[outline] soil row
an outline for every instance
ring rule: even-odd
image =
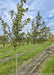
[[[36,75],[36,74],[38,71],[40,67],[45,60],[47,60],[47,58],[51,57],[52,53],[54,53],[54,45],[50,46],[48,49],[44,50],[44,52],[43,52],[32,60],[27,64],[23,67],[22,66],[21,70],[18,71],[18,75]]]

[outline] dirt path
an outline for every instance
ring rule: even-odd
[[[47,60],[47,58],[51,57],[52,53],[54,53],[54,45],[51,46],[39,55],[40,56],[35,57],[35,59],[31,60],[31,62],[27,64],[22,68],[20,68],[22,69],[18,71],[18,75],[36,75],[36,74],[38,71],[40,67],[45,60]]]

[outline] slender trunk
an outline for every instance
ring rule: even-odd
[[[5,48],[5,43],[3,43],[3,48]]]
[[[36,49],[36,47],[35,49],[36,43],[36,38],[34,38],[34,48],[36,54]],[[36,55],[35,53],[35,63],[36,61]]]
[[[16,75],[17,75],[17,48],[16,50]]]

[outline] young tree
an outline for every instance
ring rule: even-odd
[[[5,35],[1,35],[0,38],[1,43],[3,44],[3,48],[5,48],[5,44],[9,42],[8,40],[9,40],[8,36],[7,35],[3,36]]]
[[[42,22],[41,23],[42,16],[41,18],[40,13],[39,11],[36,17],[36,23],[33,19],[32,24],[32,32],[33,38],[32,36],[33,40],[33,41],[35,45],[37,38],[39,42],[43,42],[47,40],[49,37],[50,28],[46,26],[44,21]]]
[[[5,22],[3,21],[5,20],[2,20],[1,16],[0,19],[2,27],[1,29],[3,30],[3,34],[2,38],[3,48],[5,48],[5,44],[8,39],[8,35],[7,35],[9,30],[9,27],[7,23]],[[8,29],[8,30],[6,29],[7,27]]]
[[[46,26],[44,21],[43,20],[42,25],[40,29],[39,38],[40,42],[43,42],[49,39],[50,29],[50,28]]]
[[[36,35],[35,30],[35,23],[33,18],[32,25],[32,30],[31,28],[32,34],[32,38],[34,45],[35,43],[35,38],[36,40],[35,35]]]
[[[32,27],[31,31],[32,29],[32,35],[34,45],[36,42],[36,40],[38,36],[39,31],[38,33],[38,31],[41,25],[41,21],[42,17],[41,18],[40,13],[39,11],[36,17],[36,23],[34,19],[33,19],[32,23]]]
[[[14,37],[15,41],[14,39],[15,43],[13,43],[16,51],[16,75],[17,75],[17,41],[21,40],[20,39],[19,36],[20,38],[20,32],[21,32],[23,27],[25,26],[23,25],[28,25],[26,24],[30,22],[30,18],[25,19],[24,21],[22,20],[24,15],[24,13],[28,11],[28,8],[23,8],[24,4],[25,2],[26,4],[26,0],[21,0],[20,3],[17,4],[17,13],[14,12],[14,10],[11,10],[11,13],[12,25],[13,23],[12,28],[12,33]],[[15,46],[15,44],[16,44],[16,45]]]
[[[29,31],[26,35],[27,41],[27,45],[28,45],[30,40],[29,35]]]

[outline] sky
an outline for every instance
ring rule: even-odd
[[[54,0],[27,0],[27,3],[23,6],[25,7],[29,7],[29,9],[24,18],[30,17],[32,19],[36,17],[38,11],[40,11],[40,13],[42,17],[42,18],[46,23],[47,26],[50,27],[52,33],[54,34]],[[11,23],[10,14],[10,10],[14,9],[15,11],[16,13],[17,11],[16,7],[17,9],[17,3],[21,0],[0,0],[0,16],[6,21],[4,22],[8,22],[8,23],[11,28]],[[26,31],[31,29],[31,24],[29,24],[23,28],[23,31],[26,32],[28,32]],[[1,28],[1,24],[0,26],[0,35],[4,33],[2,31]]]

